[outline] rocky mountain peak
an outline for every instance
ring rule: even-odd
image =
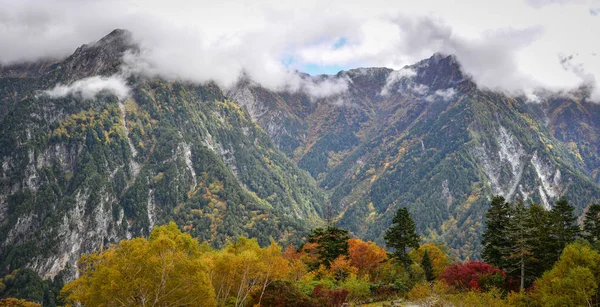
[[[404,67],[413,70],[416,74],[415,81],[422,84],[425,84],[434,89],[440,89],[452,87],[464,81],[470,80],[469,78],[462,70],[460,64],[454,55],[446,55],[439,53],[435,53],[430,58],[417,62],[416,64]]]

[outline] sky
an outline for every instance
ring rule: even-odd
[[[300,71],[312,74],[334,74],[341,70],[362,67],[385,67],[400,69],[438,52],[455,55],[465,71],[481,87],[513,93],[529,93],[538,88],[567,91],[583,84],[595,87],[592,98],[600,102],[600,0],[553,0],[453,1],[449,0],[393,1],[378,0],[362,1],[307,0],[297,1],[243,1],[225,0],[215,1],[99,0],[0,0],[0,64],[68,56],[80,45],[98,40],[115,28],[129,29],[143,50],[142,54],[127,58],[128,68],[171,78],[200,82],[212,80],[226,87],[235,83],[242,73],[261,84],[272,89],[307,87],[294,71]],[[316,90],[323,95],[343,91],[345,86],[334,82]]]

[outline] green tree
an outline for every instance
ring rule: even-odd
[[[592,248],[588,242],[584,241],[578,241],[567,246],[563,251],[560,259],[551,270],[547,272],[539,279],[535,283],[534,291],[532,295],[538,302],[542,306],[591,306],[600,281],[600,254]]]
[[[580,227],[576,224],[577,218],[573,213],[574,209],[563,196],[556,203],[550,212],[550,236],[551,248],[549,252],[551,262],[556,262],[565,247],[576,239],[580,232]]]
[[[526,286],[530,285],[534,280],[542,276],[543,273],[551,268],[554,262],[550,256],[550,249],[551,251],[549,212],[539,204],[531,203],[529,207],[530,228],[531,226],[530,234],[532,241],[532,259],[528,270],[530,273],[526,279]]]
[[[504,253],[508,245],[507,230],[510,218],[510,206],[502,196],[495,196],[492,200],[491,205],[486,214],[486,227],[483,235],[482,246],[483,244],[482,258],[488,263],[503,269],[505,268],[506,260],[506,256]]]
[[[507,227],[507,237],[509,244],[503,251],[506,256],[505,271],[511,276],[518,278],[520,281],[520,289],[524,290],[528,266],[532,262],[534,245],[534,240],[531,235],[534,227],[527,209],[522,202],[518,202],[512,210],[512,214]]]
[[[349,254],[349,245],[348,241],[350,238],[348,231],[334,226],[329,226],[326,228],[316,228],[309,235],[308,243],[317,243],[319,265],[322,264],[329,268],[332,262],[341,255],[348,256]]]
[[[594,245],[600,238],[600,204],[592,204],[588,209],[585,215],[583,226],[584,234],[583,233],[584,238]]]
[[[424,270],[426,279],[428,282],[432,282],[435,278],[434,272],[433,270],[433,266],[427,250],[425,250],[422,261],[421,262],[421,266]]]
[[[419,247],[420,238],[416,233],[414,221],[413,221],[406,207],[401,207],[396,213],[393,219],[393,224],[386,232],[384,237],[387,246],[394,249],[392,256],[395,260],[405,265],[405,267],[410,267],[411,259],[409,256],[409,249],[415,249]]]

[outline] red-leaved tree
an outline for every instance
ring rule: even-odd
[[[477,261],[470,261],[463,263],[459,263],[446,267],[440,276],[446,283],[455,287],[460,290],[483,290],[485,291],[493,287],[500,288],[504,288],[506,285],[506,276],[505,272],[498,268],[489,264]]]

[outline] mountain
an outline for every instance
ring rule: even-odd
[[[316,101],[304,92],[271,91],[251,82],[243,81],[227,92],[229,96],[247,109],[252,118],[264,128],[279,147],[314,177],[329,196],[328,200],[335,211],[340,225],[361,237],[382,244],[382,237],[398,207],[407,206],[416,221],[417,230],[431,240],[440,240],[456,250],[462,259],[478,257],[484,216],[492,196],[498,194],[512,200],[534,201],[550,208],[561,194],[577,207],[577,214],[581,214],[588,205],[600,199],[599,121],[600,105],[588,101],[585,90],[571,93],[539,95],[537,102],[480,88],[464,73],[455,57],[436,54],[429,58],[399,70],[383,68],[362,68],[342,71],[335,75],[311,77],[316,81],[347,82],[348,92]]]
[[[122,73],[123,54],[139,52],[128,31],[116,30],[97,42],[80,47],[70,56],[64,59],[0,67],[0,268],[4,274],[21,267],[32,268],[45,278],[74,276],[76,261],[82,253],[88,253],[125,238],[147,235],[154,226],[173,220],[189,233],[216,246],[221,246],[230,238],[242,235],[258,238],[260,244],[268,244],[271,238],[285,242],[299,242],[311,228],[320,224],[325,198],[313,179],[275,146],[266,132],[253,122],[246,111],[227,97],[213,82],[202,85]]]

